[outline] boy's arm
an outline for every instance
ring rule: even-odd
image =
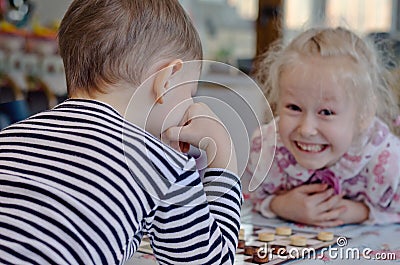
[[[153,240],[155,253],[159,261],[172,264],[187,264],[191,262],[198,264],[233,264],[238,238],[238,233],[240,226],[240,211],[242,200],[242,196],[240,180],[237,174],[237,165],[235,149],[228,132],[216,115],[204,103],[194,103],[187,111],[182,121],[182,126],[172,127],[165,131],[162,137],[164,141],[171,143],[185,142],[205,150],[208,161],[208,167],[202,179],[195,168],[194,159],[189,159],[193,162],[192,169],[187,165],[177,181],[171,188],[166,198],[160,203],[160,207],[156,210],[153,225],[159,227],[154,230]]]
[[[146,227],[152,242],[155,255],[161,264],[233,264],[237,244],[240,221],[241,188],[238,176],[226,170],[209,168],[205,171],[203,182],[201,181],[197,171],[186,171],[181,174],[177,182],[172,185],[165,197],[154,210],[152,216],[146,219]],[[191,166],[194,170],[195,162],[192,158],[185,167]]]

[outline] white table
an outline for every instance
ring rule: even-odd
[[[295,230],[307,232],[318,232],[324,230],[333,232],[336,235],[343,237],[347,240],[345,246],[341,247],[337,245],[332,246],[332,250],[331,255],[327,252],[314,258],[308,259],[301,259],[289,261],[288,264],[319,264],[323,265],[330,264],[391,264],[395,263],[400,264],[400,224],[396,224],[380,226],[362,225],[346,225],[334,228],[325,229],[302,225],[284,221],[280,219],[267,219],[255,213],[244,217],[241,222],[258,226],[270,226],[274,227],[281,226],[288,226]],[[386,257],[392,260],[376,260],[382,257]],[[358,253],[360,254],[360,258],[357,258]],[[364,252],[365,257],[362,256]]]
[[[381,226],[359,225],[347,225],[334,228],[326,229],[319,228],[297,224],[279,219],[267,219],[255,213],[251,213],[248,209],[243,209],[242,214],[242,223],[245,227],[249,225],[270,227],[285,226],[289,226],[294,230],[308,232],[318,232],[324,230],[330,231],[339,236],[345,237],[348,240],[346,246],[340,247],[337,245],[333,246],[332,256],[327,253],[311,259],[300,259],[288,261],[287,264],[297,264],[301,265],[306,264],[316,264],[320,265],[339,264],[376,264],[380,265],[389,264],[400,264],[400,224],[396,224]],[[153,265],[157,264],[154,258],[149,254],[136,253],[128,264]],[[385,256],[392,258],[395,257],[395,260],[378,260],[373,258]],[[360,254],[359,260],[356,255],[356,249]],[[368,255],[363,258],[363,252]],[[366,259],[370,256],[370,260]]]

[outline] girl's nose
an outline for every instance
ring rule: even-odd
[[[315,119],[310,115],[303,115],[305,116],[301,119],[300,124],[298,128],[299,129],[299,133],[304,137],[307,137],[316,135],[318,130],[317,129],[317,123]]]

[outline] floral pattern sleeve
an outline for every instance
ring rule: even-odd
[[[367,151],[365,155],[367,156],[371,155],[371,158],[363,170],[355,177],[345,182],[346,190],[350,198],[363,201],[370,209],[369,218],[365,223],[373,224],[400,223],[400,140],[395,136],[389,133],[383,132],[383,138],[381,133],[372,139],[372,144],[379,147],[379,151],[372,154]]]
[[[246,170],[246,176],[251,179],[249,187],[250,191],[250,197],[252,201],[254,210],[269,218],[277,216],[269,210],[269,204],[275,193],[282,189],[285,185],[286,181],[286,173],[280,170],[279,169],[274,158],[276,146],[276,135],[275,124],[272,122],[265,125],[255,131],[251,139],[251,147],[249,161]]]
[[[400,139],[391,133],[385,124],[383,124],[380,120],[376,120],[373,126],[367,142],[357,156],[353,155],[345,155],[341,162],[335,167],[341,171],[344,172],[350,168],[356,168],[361,167],[359,171],[351,177],[344,177],[342,186],[347,198],[358,201],[364,202],[369,208],[369,218],[364,222],[368,224],[377,224],[396,223],[400,222]]]

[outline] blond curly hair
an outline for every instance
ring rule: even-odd
[[[391,71],[385,68],[378,51],[372,42],[361,38],[351,31],[342,27],[333,28],[327,27],[312,28],[303,32],[286,45],[282,45],[282,40],[279,40],[272,44],[268,50],[257,59],[254,76],[262,88],[268,100],[275,115],[280,115],[276,113],[279,94],[279,79],[284,69],[300,62],[303,58],[318,57],[323,58],[342,57],[344,56],[350,58],[355,64],[354,72],[345,74],[350,77],[351,81],[354,85],[352,91],[348,91],[354,100],[360,114],[359,119],[364,119],[365,113],[373,113],[387,123],[391,130],[399,135],[400,129],[394,126],[394,122],[399,116],[399,111],[398,98],[394,90],[397,80]],[[341,70],[336,73],[331,73],[340,78]]]

